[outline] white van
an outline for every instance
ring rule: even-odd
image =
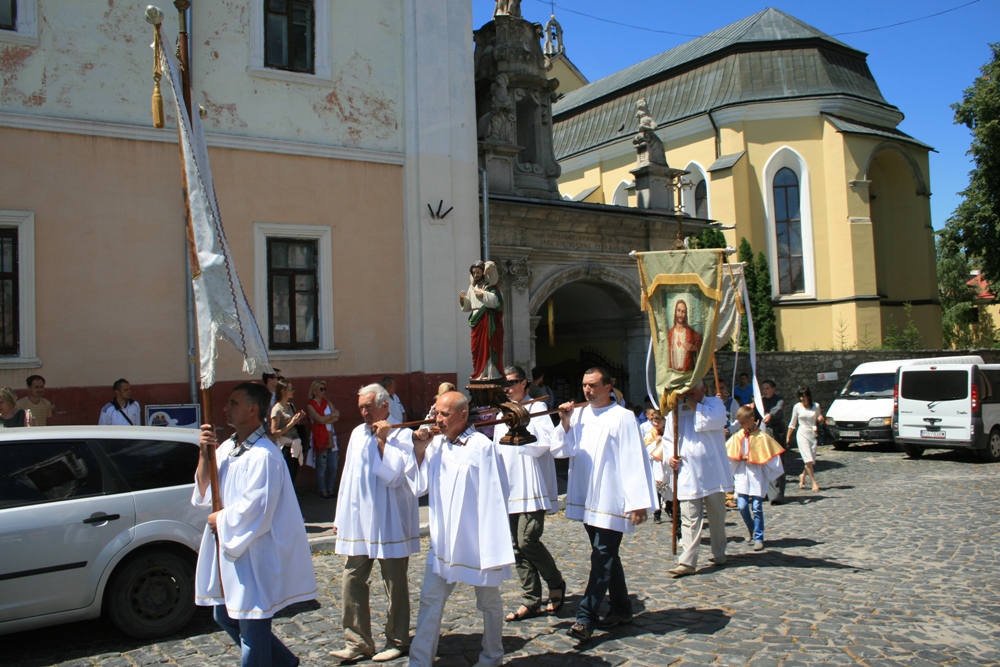
[[[894,436],[892,427],[894,390],[897,372],[900,367],[924,364],[947,363],[984,364],[980,356],[954,356],[903,360],[892,360],[863,363],[854,370],[841,392],[826,412],[826,422],[832,436],[834,449],[845,450],[851,443],[864,442],[893,442]]]
[[[893,420],[895,439],[912,459],[920,457],[926,448],[958,448],[974,450],[983,462],[1000,462],[1000,365],[946,363],[903,367],[899,369]]]

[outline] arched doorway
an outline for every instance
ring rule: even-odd
[[[641,405],[645,390],[643,371],[649,336],[647,319],[639,310],[637,286],[633,295],[626,280],[616,275],[613,283],[605,277],[592,275],[561,284],[533,304],[535,365],[545,369],[547,385],[552,388],[557,402],[582,399],[580,386],[583,371],[591,366],[606,366],[615,378],[616,387],[624,393],[627,402]]]

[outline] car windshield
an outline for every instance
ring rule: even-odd
[[[861,374],[851,376],[839,396],[845,398],[893,398],[895,378],[895,373],[877,373],[875,374]]]

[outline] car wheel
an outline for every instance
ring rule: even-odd
[[[903,447],[905,453],[909,458],[914,459],[919,459],[923,455],[924,451],[923,449],[917,446],[906,444],[904,444]]]
[[[1000,428],[995,427],[991,432],[989,438],[986,448],[976,451],[980,461],[987,463],[996,462],[1000,461]]]
[[[846,451],[849,447],[849,443],[843,441],[835,440],[831,443],[833,448],[838,451]]]
[[[117,628],[123,633],[136,638],[147,639],[163,637],[177,632],[189,622],[195,612],[193,570],[189,562],[176,554],[164,551],[153,551],[141,554],[120,565],[110,580],[105,598],[109,617]]]

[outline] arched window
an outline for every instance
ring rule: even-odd
[[[707,182],[703,179],[697,183],[694,189],[694,216],[703,219],[708,219],[707,192]]]
[[[799,179],[791,169],[783,167],[776,174],[773,180],[774,217],[777,264],[776,269],[780,294],[791,294],[805,292],[805,283],[799,185]]]

